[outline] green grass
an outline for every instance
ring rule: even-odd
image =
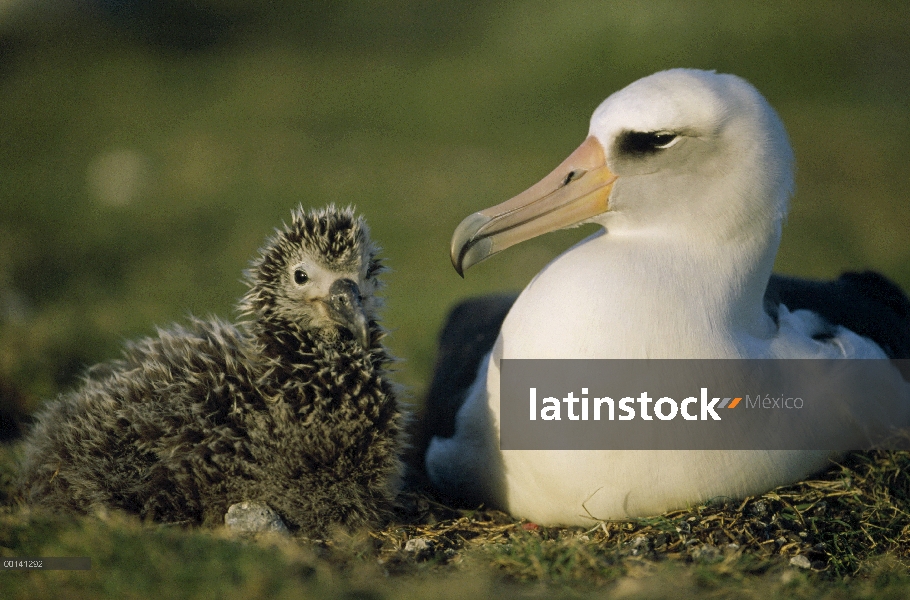
[[[457,511],[419,494],[404,494],[398,515],[383,529],[337,534],[320,541],[266,535],[253,539],[234,537],[223,529],[187,529],[143,523],[120,513],[78,517],[30,511],[10,501],[9,475],[14,453],[8,446],[0,459],[5,505],[0,512],[0,557],[89,556],[93,562],[91,571],[2,572],[0,590],[3,597],[50,596],[64,588],[68,597],[323,597],[486,597],[505,594],[525,597],[738,598],[870,598],[905,597],[910,584],[910,514],[906,514],[910,452],[874,452],[853,455],[816,478],[741,501],[705,504],[651,518],[622,522],[593,521],[588,528],[539,527],[489,510]],[[804,561],[804,567],[793,566],[794,557]]]
[[[777,262],[779,272],[828,278],[845,269],[874,268],[910,290],[909,136],[910,9],[903,3],[565,2],[438,3],[425,0],[256,4],[225,0],[195,2],[235,21],[214,46],[193,50],[152,43],[135,22],[122,27],[93,18],[60,18],[14,8],[0,23],[0,406],[24,416],[71,384],[85,366],[117,356],[121,342],[191,314],[228,316],[243,289],[239,275],[263,240],[296,204],[354,203],[364,212],[394,271],[388,277],[386,321],[393,351],[404,359],[397,376],[417,402],[429,380],[437,331],[448,307],[463,296],[523,287],[543,265],[589,229],[547,235],[479,265],[461,281],[448,263],[448,239],[461,217],[519,192],[551,169],[584,138],[590,113],[607,94],[651,72],[681,65],[736,73],[752,81],[779,111],[790,132],[797,159],[797,191]],[[2,574],[10,596],[48,594],[60,584],[78,596],[142,597],[158,591],[193,597],[316,594],[331,596],[407,595],[480,596],[505,586],[513,593],[544,595],[539,586],[657,598],[682,593],[725,597],[782,597],[905,597],[904,540],[882,550],[882,535],[907,508],[902,475],[894,474],[875,494],[854,500],[857,517],[884,529],[858,530],[818,516],[815,524],[828,544],[871,550],[832,554],[828,563],[839,578],[799,571],[766,557],[726,557],[712,563],[611,557],[610,544],[530,531],[466,547],[446,542],[460,559],[378,561],[385,551],[367,538],[341,557],[294,544],[290,549],[238,544],[209,532],[151,528],[127,520],[93,521],[24,516],[11,508],[4,516],[2,551],[89,551],[106,565],[90,573]],[[882,512],[883,497],[894,498],[895,513]],[[402,574],[383,575],[394,562]],[[129,562],[145,555],[143,569]],[[0,480],[10,472],[5,458]]]

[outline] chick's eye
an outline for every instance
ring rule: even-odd
[[[306,272],[302,269],[296,269],[294,272],[294,280],[297,285],[303,285],[310,279]]]

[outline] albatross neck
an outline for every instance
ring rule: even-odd
[[[753,339],[767,339],[774,333],[774,324],[764,310],[763,299],[780,239],[780,226],[777,222],[763,231],[752,230],[751,235],[723,240],[706,240],[678,231],[643,229],[598,232],[554,260],[530,283],[503,326],[505,357],[521,358],[701,358],[738,356]]]
[[[757,337],[767,337],[769,321],[764,305],[764,296],[779,245],[781,232],[780,221],[736,231],[723,236],[694,232],[690,229],[646,230],[632,232],[614,231],[603,236],[595,242],[601,245],[605,278],[615,276],[616,262],[621,261],[619,278],[628,278],[642,294],[653,293],[663,296],[663,303],[672,311],[674,305],[684,306],[684,314],[703,315],[712,327]],[[610,272],[609,263],[613,263],[614,272]]]

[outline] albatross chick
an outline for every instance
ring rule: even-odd
[[[90,368],[80,386],[45,406],[27,438],[19,488],[28,504],[83,513],[101,509],[120,509],[154,521],[199,524],[222,523],[230,506],[244,502],[260,511],[265,506],[278,513],[292,532],[319,536],[333,526],[352,528],[380,522],[396,492],[400,473],[403,416],[386,370],[391,358],[382,344],[384,332],[377,322],[379,275],[383,270],[365,221],[350,209],[330,207],[319,210],[294,210],[291,221],[268,240],[245,275],[249,289],[239,303],[240,323],[197,319],[159,331],[157,336],[128,343],[121,359]]]

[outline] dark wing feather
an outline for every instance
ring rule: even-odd
[[[474,380],[482,359],[491,349],[498,335],[501,326],[518,293],[482,296],[462,301],[450,311],[439,337],[439,347],[432,380],[421,412],[413,423],[410,437],[412,442],[405,456],[408,484],[422,486],[426,483],[423,460],[427,448],[433,436],[450,437],[454,434],[455,417],[463,402],[467,392]]]

